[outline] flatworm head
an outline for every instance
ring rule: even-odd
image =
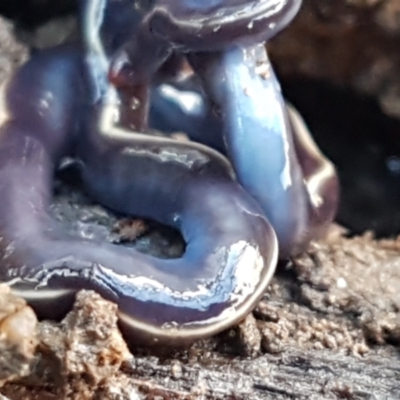
[[[289,23],[297,13],[301,4],[301,0],[209,0],[205,1],[189,0],[172,1],[168,0],[160,0],[148,15],[148,21],[151,32],[172,43],[181,50],[199,51],[218,50],[235,43],[245,44],[262,42],[266,41],[275,35]]]

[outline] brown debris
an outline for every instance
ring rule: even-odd
[[[253,314],[249,314],[238,326],[239,335],[241,340],[242,351],[244,355],[249,356],[255,356],[259,354],[261,349],[261,342],[262,338],[261,333],[256,320]]]
[[[275,353],[284,351],[288,347],[307,349],[328,349],[362,355],[369,351],[372,344],[400,344],[400,300],[398,288],[400,287],[400,239],[375,241],[370,233],[352,239],[337,237],[334,241],[331,236],[327,242],[313,243],[307,253],[296,259],[284,269],[282,267],[268,289],[264,299],[256,308],[255,313],[262,338],[262,347],[264,351]],[[294,277],[288,279],[287,273],[295,273]]]
[[[60,324],[47,321],[41,323],[38,330],[39,344],[36,354],[36,362],[31,365],[30,376],[23,378],[19,384],[14,383],[6,385],[3,390],[11,399],[23,397],[25,392],[40,399],[48,398],[84,399],[130,399],[135,393],[136,389],[122,382],[126,377],[117,375],[122,365],[130,361],[132,357],[117,327],[117,309],[116,305],[105,300],[95,293],[88,291],[81,291],[77,296],[73,309]]]
[[[34,352],[37,344],[37,332],[36,334],[37,321],[36,317],[32,309],[28,306],[24,300],[11,294],[9,287],[0,283],[0,386],[6,382],[25,375],[29,372],[29,365],[34,356]]]
[[[335,243],[330,245],[323,243],[314,244],[307,255],[295,261],[294,265],[300,282],[302,282],[301,291],[302,300],[314,310],[335,315],[340,314],[345,315],[363,330],[366,338],[376,343],[392,342],[400,344],[400,293],[398,289],[400,285],[400,239],[375,241],[369,232],[363,236],[352,239],[342,238]]]
[[[149,226],[144,220],[140,219],[134,219],[126,218],[118,221],[113,230],[113,231],[119,235],[121,241],[133,241],[149,231]]]
[[[91,398],[90,395],[97,390],[105,390],[110,384],[109,379],[114,377],[121,367],[122,363],[128,361],[132,357],[117,327],[117,309],[116,305],[105,300],[94,292],[82,291],[77,296],[74,308],[59,325],[49,322],[42,322],[39,332],[41,364],[46,364],[48,360],[60,367],[52,371],[52,376],[46,376],[61,387],[60,393],[69,398],[74,398],[78,392],[82,398]]]
[[[289,304],[275,311],[279,313],[279,318],[277,322],[266,321],[258,323],[262,334],[262,345],[265,352],[276,353],[284,351],[287,346],[292,346],[317,350],[330,349],[337,351],[347,351],[360,356],[369,350],[361,331],[354,328],[351,323],[347,323],[344,321],[339,321],[335,318],[316,316],[306,312],[295,304]]]

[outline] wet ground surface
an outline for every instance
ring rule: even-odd
[[[400,143],[399,138],[400,120],[384,115],[376,101],[368,96],[357,94],[353,91],[319,81],[307,79],[299,80],[283,80],[284,94],[298,109],[307,122],[319,146],[334,163],[338,171],[341,185],[341,198],[337,221],[345,226],[354,234],[360,234],[368,230],[374,231],[375,235],[382,237],[395,236],[400,233]]]

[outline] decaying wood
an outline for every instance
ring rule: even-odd
[[[373,357],[359,358],[337,354],[327,351],[303,351],[299,349],[287,349],[280,355],[264,355],[255,359],[218,360],[207,365],[201,364],[188,365],[177,362],[162,365],[156,360],[141,358],[135,360],[134,366],[136,375],[140,376],[144,387],[159,388],[160,393],[182,393],[176,398],[196,398],[196,396],[213,399],[301,399],[400,399],[400,361],[397,356],[389,357]]]

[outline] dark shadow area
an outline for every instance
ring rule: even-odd
[[[55,194],[51,210],[53,215],[64,228],[73,235],[86,239],[102,242],[108,242],[134,248],[138,251],[161,258],[176,258],[181,256],[185,249],[185,243],[179,231],[170,227],[155,222],[113,212],[92,201],[85,193],[78,166],[73,163],[69,163],[59,170],[56,177]]]
[[[378,237],[396,235],[400,233],[400,124],[398,120],[389,118],[381,112],[378,104],[372,99],[358,95],[352,91],[339,88],[322,82],[307,80],[283,81],[284,95],[296,106],[307,122],[319,146],[337,167],[340,177],[342,191],[341,200],[337,221],[350,229],[354,235],[372,229]]]
[[[13,19],[17,24],[22,26],[25,28],[32,28],[54,17],[61,16],[75,11],[77,8],[79,0],[0,0],[0,14],[4,15],[6,18]]]

